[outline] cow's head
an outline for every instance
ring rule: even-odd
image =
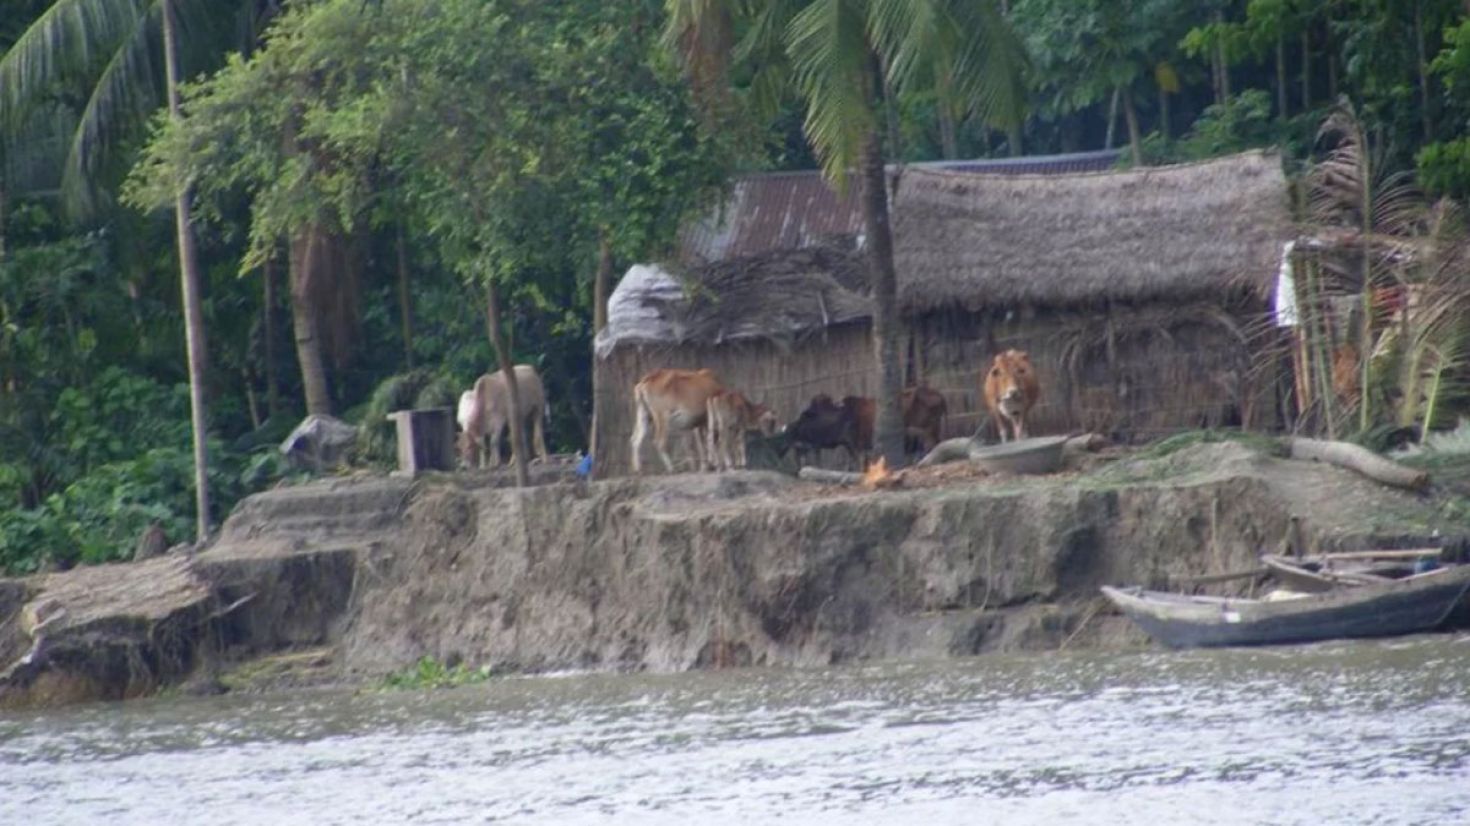
[[[1027,353],[1021,350],[1009,349],[995,356],[986,379],[986,390],[1000,410],[1011,417],[1024,413],[1036,399],[1038,392],[1037,380]]]

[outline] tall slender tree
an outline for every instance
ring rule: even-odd
[[[731,64],[741,60],[753,69],[751,88],[758,100],[778,100],[782,89],[795,90],[805,106],[805,131],[829,181],[841,190],[855,171],[860,183],[865,242],[873,294],[872,342],[879,379],[877,447],[891,465],[903,461],[903,430],[899,401],[904,380],[881,112],[885,87],[897,95],[944,85],[945,99],[991,123],[1018,125],[1024,102],[1024,52],[995,0],[774,0],[716,3],[705,0],[667,0],[669,15],[665,39],[679,52],[694,85],[707,105],[725,103]],[[733,32],[745,33],[736,43]]]

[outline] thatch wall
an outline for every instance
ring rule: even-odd
[[[944,438],[969,435],[982,427],[985,438],[996,438],[979,392],[981,375],[995,352],[1012,347],[1029,351],[1044,393],[1030,420],[1034,435],[1093,431],[1124,441],[1140,441],[1198,427],[1278,427],[1274,392],[1275,370],[1253,358],[1252,330],[1259,318],[1247,307],[1230,312],[1208,302],[1181,306],[1156,303],[1138,306],[1118,305],[1097,311],[994,314],[947,311],[924,315],[910,325],[909,376],[943,392],[949,407]],[[877,388],[866,321],[837,327],[789,347],[758,339],[717,345],[621,345],[597,363],[598,475],[616,476],[629,472],[629,441],[633,428],[632,387],[647,372],[660,367],[712,368],[726,384],[773,408],[782,422],[792,421],[815,394],[874,396]],[[660,468],[652,448],[645,448],[645,467]],[[672,451],[677,458],[689,456],[682,441]],[[830,463],[842,459],[835,452],[826,457]]]
[[[1086,431],[1102,433],[1121,441],[1141,441],[1197,427],[1275,427],[1274,370],[1255,359],[1252,337],[1258,316],[1247,307],[1231,312],[1209,302],[1179,306],[1159,302],[1145,305],[1119,305],[1088,311],[1051,311],[1002,314],[943,311],[924,315],[913,325],[910,375],[945,393],[949,408],[945,437],[968,435],[979,429],[989,440],[997,437],[980,396],[980,378],[995,353],[1011,348],[1028,351],[1044,390],[1028,424],[1033,436]]]

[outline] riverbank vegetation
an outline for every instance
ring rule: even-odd
[[[203,0],[0,0],[0,572],[125,558],[143,529],[157,522],[172,543],[195,536],[195,464],[178,252],[181,231],[197,246],[201,322],[208,348],[195,382],[207,400],[208,522],[216,525],[237,499],[287,473],[274,447],[305,412],[372,422],[408,395],[436,402],[500,362],[536,363],[552,398],[551,449],[586,448],[593,390],[587,356],[616,272],[668,250],[682,221],[715,205],[733,172],[846,166],[863,155],[836,119],[859,113],[879,158],[908,161],[1124,148],[1124,164],[1170,163],[1274,144],[1295,173],[1341,145],[1318,142],[1320,124],[1346,99],[1372,180],[1391,173],[1432,196],[1470,195],[1470,22],[1459,0],[1210,0],[1013,0],[971,4],[991,37],[976,51],[912,52],[917,23],[933,22],[932,43],[954,46],[957,27],[902,13],[905,3],[853,3],[873,15],[856,35],[809,3],[736,3],[729,18],[700,3],[348,0],[224,3]],[[1360,386],[1382,386],[1390,408],[1325,409],[1322,420],[1357,432],[1418,421],[1450,426],[1465,398],[1453,381],[1463,363],[1463,324],[1428,311],[1360,366]],[[866,36],[888,60],[858,67],[872,85],[862,102],[836,95],[853,50],[814,48],[823,32]],[[163,22],[174,20],[181,83],[178,117],[168,118]],[[1002,57],[1022,69],[1015,101],[996,98],[1009,86],[976,84]],[[1323,353],[1316,370],[1330,382],[1333,353]],[[177,220],[181,193],[191,212]]]

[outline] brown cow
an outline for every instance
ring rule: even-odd
[[[671,429],[689,432],[697,463],[696,470],[703,470],[707,465],[706,457],[708,410],[709,399],[724,389],[712,370],[657,369],[645,375],[634,387],[634,407],[635,425],[631,440],[632,468],[635,474],[641,473],[641,449],[651,426],[657,451],[667,471],[672,473],[675,468],[666,450]]]
[[[484,467],[487,456],[490,467],[498,466],[500,461],[500,441],[511,421],[509,390],[503,373],[499,370],[482,375],[471,390],[461,395],[457,418],[463,430],[459,442],[461,457],[467,467]],[[544,439],[544,421],[548,410],[542,380],[533,365],[514,365],[519,401],[519,417],[533,425],[533,454],[544,461],[548,455]],[[484,442],[486,435],[491,439],[487,454]]]
[[[766,406],[750,402],[741,392],[721,390],[710,397],[707,403],[707,414],[709,437],[709,452],[721,470],[747,467],[746,431],[757,431],[769,438],[776,430],[776,417]]]
[[[873,449],[877,408],[876,400],[865,397],[847,396],[838,404],[824,393],[812,398],[807,408],[786,430],[788,444],[799,451],[811,449],[845,448],[852,464],[859,468],[866,467],[867,453]],[[900,397],[906,440],[916,439],[926,452],[938,442],[947,404],[942,394],[924,385],[906,389]]]
[[[947,413],[947,401],[942,393],[923,384],[905,390],[902,399],[902,412],[906,438],[906,449],[911,444],[916,444],[921,455],[926,454],[940,441],[944,419]]]
[[[983,392],[986,405],[994,420],[1002,442],[1009,441],[1007,429],[1008,425],[1014,432],[1013,439],[1018,440],[1025,438],[1025,417],[1040,396],[1040,386],[1026,352],[1009,348],[995,357],[983,381]]]

